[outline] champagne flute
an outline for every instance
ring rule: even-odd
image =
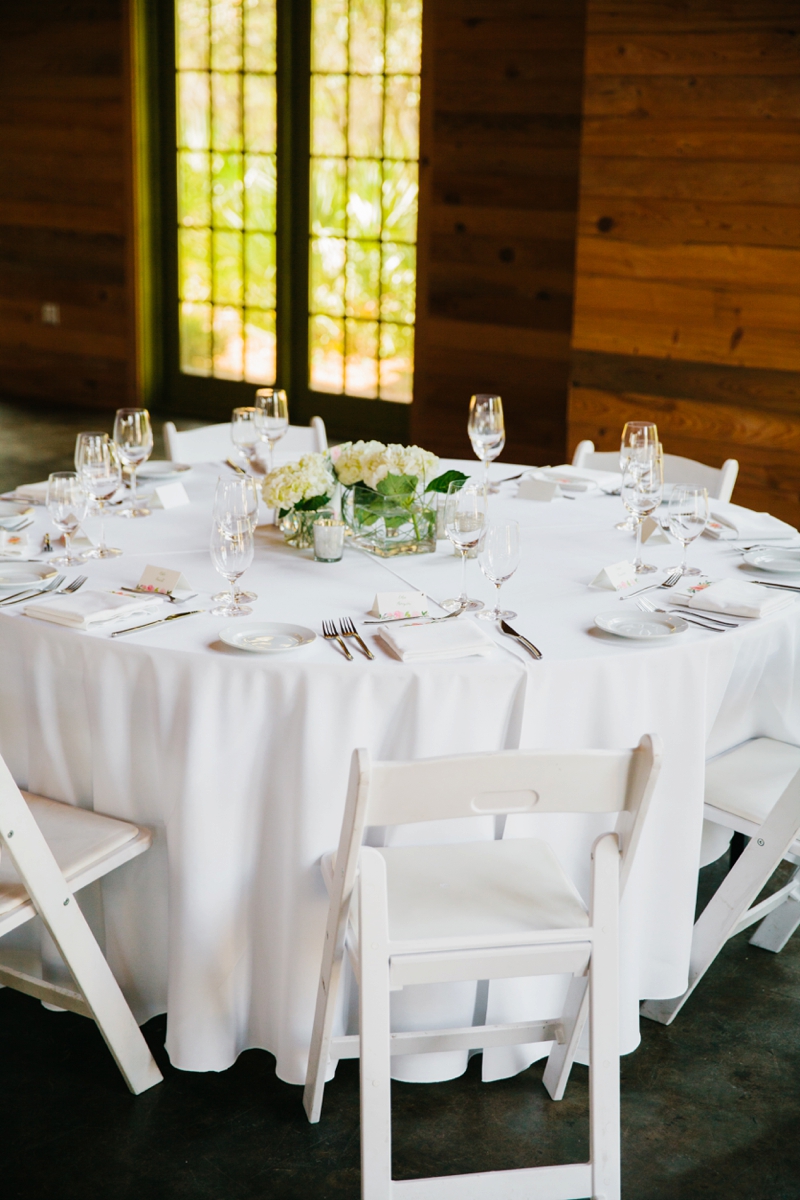
[[[683,545],[683,557],[679,568],[671,568],[671,570],[679,570],[682,576],[700,574],[699,568],[687,566],[688,545],[698,538],[706,527],[709,515],[708,491],[704,488],[685,486],[675,486],[670,497],[668,511],[668,524],[670,533]]]
[[[250,522],[253,534],[258,523],[259,507],[259,491],[255,478],[239,476],[235,479],[218,479],[213,508],[213,519],[224,525],[228,515],[234,515],[238,518],[247,518]],[[235,589],[236,603],[248,603],[257,599],[257,594],[251,591],[242,591],[237,585]],[[212,601],[218,603],[226,601],[228,592],[221,592],[212,596]]]
[[[490,486],[489,481],[489,465],[501,452],[505,443],[504,417],[501,396],[494,394],[476,394],[471,397],[468,424],[468,432],[474,453],[484,464],[484,486],[488,492],[499,492],[499,485]]]
[[[51,519],[58,530],[63,534],[65,546],[65,555],[51,560],[56,565],[75,566],[85,562],[86,554],[73,554],[70,539],[78,529],[87,512],[88,497],[77,472],[56,472],[49,475],[48,482],[46,505]]]
[[[496,587],[496,601],[493,608],[485,609],[477,614],[480,619],[499,621],[502,619],[509,620],[517,615],[514,611],[500,609],[500,590],[503,583],[510,579],[517,569],[520,561],[519,534],[519,523],[513,520],[491,524],[487,527],[479,556],[479,564],[483,573]]]
[[[116,411],[113,437],[122,463],[130,468],[130,481],[131,505],[120,514],[129,517],[145,517],[150,515],[150,511],[145,505],[137,506],[137,488],[136,473],[138,466],[147,460],[153,450],[153,436],[148,410],[139,408],[123,408]]]
[[[232,411],[230,432],[232,441],[238,450],[245,458],[251,468],[261,470],[257,455],[257,447],[261,440],[259,412],[255,407],[238,407]]]
[[[274,447],[289,429],[288,401],[285,390],[267,387],[256,390],[255,402],[259,415],[258,419],[261,439],[268,444],[268,459],[267,474],[273,469]]]
[[[101,519],[99,544],[89,553],[87,557],[104,558],[119,556],[122,552],[119,548],[109,547],[105,540],[105,518],[106,506],[121,486],[122,478],[121,465],[115,444],[106,433],[82,433],[78,435],[76,449],[76,466],[85,490],[94,501]]]
[[[228,513],[224,519],[224,524],[220,524],[217,520],[212,521],[210,551],[213,564],[218,573],[228,580],[230,590],[225,603],[211,610],[213,616],[237,617],[250,614],[253,609],[237,602],[235,586],[236,581],[252,563],[254,551],[253,532],[249,518]]]
[[[644,450],[648,445],[658,445],[658,437],[657,428],[654,423],[637,421],[631,421],[624,425],[621,437],[620,456],[620,471],[624,477],[633,452],[638,449]],[[636,529],[637,519],[635,514],[629,510],[629,515],[621,522],[614,527],[620,531],[632,532]]]
[[[447,537],[460,552],[462,557],[462,584],[460,596],[456,599],[449,599],[442,602],[441,607],[452,612],[476,611],[484,607],[483,602],[468,597],[466,591],[466,564],[468,551],[478,546],[485,527],[487,500],[486,490],[484,485],[469,481],[463,484],[460,480],[449,485],[446,503],[445,528]]]
[[[634,565],[637,575],[655,572],[657,568],[650,564],[645,564],[642,559],[641,535],[644,518],[656,510],[661,503],[663,487],[663,476],[662,457],[657,447],[650,447],[646,453],[639,450],[636,460],[632,459],[624,476],[622,490],[626,505],[637,517],[636,534],[636,557]]]

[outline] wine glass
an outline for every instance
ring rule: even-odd
[[[245,458],[251,468],[260,469],[257,453],[257,448],[261,440],[259,412],[255,407],[239,407],[232,411],[230,432],[232,442]]]
[[[70,566],[75,566],[84,562],[87,555],[71,553],[70,538],[78,529],[87,512],[88,497],[78,473],[70,471],[49,474],[46,505],[53,524],[64,535],[65,555],[51,560],[55,564]]]
[[[468,424],[468,432],[474,453],[484,464],[484,486],[488,492],[499,492],[499,485],[490,486],[489,481],[489,465],[502,451],[505,441],[504,417],[501,396],[493,394],[476,394],[471,397]]]
[[[259,415],[258,419],[261,439],[268,443],[268,461],[267,472],[272,471],[275,444],[285,435],[289,427],[288,401],[285,390],[266,387],[256,390],[255,402]]]
[[[447,537],[462,554],[462,582],[461,593],[458,598],[443,601],[441,607],[452,612],[476,611],[485,607],[482,601],[470,598],[466,595],[466,564],[468,550],[478,546],[484,530],[487,504],[486,488],[481,484],[457,481],[449,485],[446,502],[445,526]]]
[[[643,562],[641,539],[643,519],[658,508],[661,502],[663,487],[663,475],[662,458],[659,447],[651,446],[647,452],[639,450],[635,461],[631,460],[623,477],[622,493],[626,506],[637,517],[636,534],[636,557],[634,565],[636,574],[645,574],[655,572],[657,567]]]
[[[139,408],[123,408],[116,411],[113,438],[117,447],[120,459],[130,470],[130,481],[131,503],[121,514],[127,517],[145,517],[150,515],[150,511],[145,505],[137,506],[137,490],[136,473],[138,466],[147,460],[153,450],[153,435],[148,410]]]
[[[699,537],[705,528],[709,517],[709,507],[707,489],[688,486],[675,486],[670,497],[668,511],[668,524],[670,533],[683,545],[683,557],[679,568],[670,569],[679,570],[682,576],[700,574],[699,568],[687,566],[687,557],[688,545]]]
[[[484,575],[497,589],[495,607],[478,612],[479,619],[499,621],[503,619],[509,620],[517,615],[514,611],[499,609],[500,587],[516,572],[520,559],[519,536],[519,523],[513,520],[491,524],[487,527],[479,556],[479,564]]]
[[[624,425],[621,437],[620,456],[620,470],[624,477],[633,452],[637,450],[645,450],[648,445],[658,445],[658,437],[657,428],[654,423],[635,421],[631,421]],[[628,532],[634,532],[638,520],[635,514],[629,510],[629,515],[621,522],[615,525],[616,529]]]
[[[225,603],[211,610],[213,616],[236,617],[252,613],[250,606],[238,604],[235,586],[236,581],[252,563],[254,552],[253,530],[249,518],[227,514],[223,525],[216,520],[212,521],[210,551],[213,564],[218,573],[228,580],[230,590]]]
[[[224,525],[229,515],[239,518],[247,518],[250,522],[253,534],[258,523],[259,507],[259,495],[258,486],[254,478],[240,476],[235,479],[218,479],[213,508],[213,519]],[[256,592],[240,590],[236,585],[235,594],[237,603],[254,601],[258,598]],[[212,601],[218,603],[226,601],[228,592],[221,592],[212,596]]]
[[[122,478],[121,465],[115,443],[104,433],[80,433],[77,439],[75,457],[77,471],[88,495],[96,505],[101,519],[99,544],[89,553],[87,557],[104,558],[119,556],[122,552],[119,548],[109,547],[105,540],[105,507],[121,486]]]

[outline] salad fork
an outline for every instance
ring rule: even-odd
[[[339,629],[342,637],[355,637],[365,654],[370,660],[374,660],[374,655],[359,635],[354,623],[351,618],[344,618],[339,620]]]
[[[326,640],[336,640],[339,644],[348,660],[353,662],[353,656],[345,644],[341,636],[337,631],[333,621],[327,621],[323,620],[322,625],[323,635]]]
[[[681,570],[678,568],[673,571],[660,583],[651,584],[632,593],[622,593],[618,599],[622,600],[641,595],[645,592],[660,588],[669,588],[673,587],[678,583],[682,576]]]
[[[18,602],[18,598],[21,600],[30,599],[37,595],[43,594],[56,590],[64,581],[65,575],[57,575],[42,588],[33,590],[29,587],[0,600],[0,607],[13,603]]]
[[[10,605],[27,602],[41,595],[46,594],[61,595],[74,593],[81,588],[86,581],[87,576],[78,576],[70,584],[64,587],[50,586],[34,592],[6,602]],[[60,576],[60,581],[63,582],[64,576]]]

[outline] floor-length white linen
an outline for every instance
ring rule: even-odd
[[[665,744],[664,766],[623,910],[623,1050],[638,1044],[637,1000],[678,994],[685,988],[701,827],[704,758],[757,734],[800,740],[797,687],[799,610],[794,607],[724,636],[693,630],[659,646],[623,642],[592,629],[592,614],[620,605],[616,595],[586,588],[601,566],[629,555],[633,545],[612,528],[619,502],[599,497],[542,505],[504,495],[491,500],[493,513],[521,519],[524,563],[503,596],[545,656],[536,664],[500,635],[493,657],[446,663],[400,664],[376,647],[377,660],[348,663],[323,641],[294,655],[260,657],[231,650],[217,640],[224,620],[202,615],[113,642],[102,629],[85,635],[0,610],[0,747],[20,785],[152,826],[157,830],[156,849],[109,880],[104,895],[108,957],[139,1019],[168,1010],[168,1049],[174,1065],[191,1070],[225,1069],[245,1047],[262,1046],[276,1055],[279,1076],[296,1084],[304,1079],[326,907],[317,859],[338,841],[351,750],[362,744],[377,758],[401,758],[515,747],[614,747],[635,745],[643,732],[660,732]],[[440,600],[459,586],[459,564],[445,544],[433,555],[381,563],[349,548],[341,564],[323,564],[282,545],[275,530],[261,529],[255,564],[244,583],[259,593],[253,617],[297,621],[318,628],[321,617],[363,616],[376,591],[397,586],[387,568]],[[132,585],[147,562],[183,570],[204,607],[220,582],[211,569],[207,548],[213,468],[194,468],[186,483],[193,504],[137,522],[114,522],[112,540],[126,551],[118,561],[86,564],[92,586]],[[565,983],[557,980],[494,982],[487,996],[473,985],[425,994],[413,988],[393,998],[398,1027],[471,1021],[485,1003],[488,1021],[553,1015]],[[545,831],[586,895],[590,844],[602,826],[593,818],[513,817],[506,822],[505,837]],[[532,1047],[486,1053],[483,1074],[491,1079],[522,1068],[542,1051]],[[740,559],[727,547],[704,541],[691,554],[717,575],[736,575]],[[443,1078],[463,1068],[463,1055],[446,1061],[402,1062],[397,1072],[412,1078]],[[468,589],[490,600],[490,587],[470,563]],[[649,552],[664,567],[675,558],[674,546]],[[435,828],[401,835],[436,838]]]

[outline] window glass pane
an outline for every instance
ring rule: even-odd
[[[312,155],[342,156],[347,154],[347,77],[343,75],[318,75],[312,77],[312,116],[311,149]]]
[[[276,149],[276,88],[274,76],[256,75],[245,75],[244,80],[244,98],[245,132],[246,136],[245,149],[273,153]]]
[[[224,307],[215,305],[213,309],[213,373],[215,377],[236,380],[243,379],[243,314],[241,309],[234,307]]]
[[[412,401],[414,334],[413,327],[382,323],[380,334],[380,382],[379,393],[381,398],[403,402]]]
[[[242,66],[242,0],[211,0],[211,67],[217,70],[240,70]]]
[[[237,73],[223,73],[213,72],[211,77],[212,125],[212,147],[217,150],[240,150],[242,146],[241,76]]]
[[[353,237],[379,238],[381,231],[382,170],[380,162],[376,160],[350,160],[348,164],[348,234]]]
[[[177,65],[180,70],[192,69],[207,70],[209,65],[209,0],[177,0],[176,9],[176,43]]]
[[[379,326],[377,322],[347,319],[346,326],[345,391],[348,395],[374,398],[378,397],[378,368]]]
[[[346,300],[346,315],[366,319],[377,319],[380,314],[381,272],[381,248],[378,242],[347,241],[346,280],[345,294]]]
[[[317,315],[311,317],[309,324],[310,384],[313,389],[324,392],[342,393],[344,384],[344,322],[327,316]]]
[[[420,82],[418,77],[398,76],[387,78],[386,87],[384,117],[384,138],[383,153],[388,158],[417,160],[419,153],[419,106]]]
[[[196,227],[209,225],[211,217],[210,204],[210,155],[206,152],[181,151],[178,156],[179,224]]]
[[[180,345],[180,368],[183,373],[207,376],[211,373],[211,328],[212,308],[211,304],[200,304],[183,302],[180,306],[179,319]]]
[[[382,236],[389,240],[416,243],[417,222],[418,170],[416,163],[384,162],[384,179],[382,188],[383,208],[383,227]]]
[[[242,237],[240,233],[215,230],[213,234],[213,300],[215,304],[226,304],[241,305],[243,301]]]
[[[349,70],[353,73],[365,74],[382,73],[384,69],[383,59],[384,19],[384,0],[350,0],[349,13]]]
[[[369,157],[380,158],[382,152],[383,76],[350,76],[349,121],[349,154],[358,157]]]
[[[241,229],[243,225],[243,201],[242,154],[233,154],[213,153],[211,157],[212,169],[212,207],[213,221],[215,227]]]
[[[274,74],[276,69],[276,14],[274,0],[245,0],[244,10],[245,48],[245,70],[266,72]]]
[[[180,72],[177,79],[178,146],[192,149],[207,149],[210,144],[210,111],[209,78],[208,74],[199,72]]]
[[[271,234],[247,233],[245,237],[245,304],[272,310],[276,304],[276,285],[275,236]]]
[[[316,0],[312,6],[312,72],[345,72],[348,68],[347,44],[348,40],[348,0]]]
[[[311,160],[311,170],[310,189],[311,194],[310,209],[311,232],[315,235],[330,234],[344,235],[346,228],[346,199],[347,167],[344,159],[318,159]]]
[[[381,319],[400,322],[406,324],[414,324],[415,315],[416,247],[411,245],[384,243],[382,245],[381,290]]]
[[[419,74],[421,61],[422,0],[386,0],[386,73]]]
[[[181,299],[187,301],[208,301],[211,297],[211,250],[210,231],[206,229],[184,229],[179,229],[179,291]]]
[[[312,239],[310,249],[310,280],[311,312],[337,316],[344,315],[345,263],[346,244],[343,239],[322,238]]]
[[[274,232],[276,225],[276,161],[274,156],[247,154],[245,158],[245,225],[247,229]]]
[[[275,313],[253,309],[245,309],[245,377],[247,381],[255,383],[270,383],[276,378],[276,354]]]

